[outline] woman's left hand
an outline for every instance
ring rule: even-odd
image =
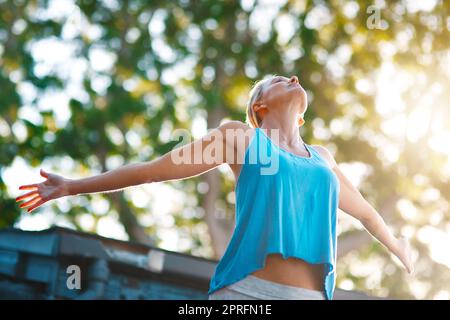
[[[414,272],[414,268],[412,260],[412,253],[408,239],[404,237],[401,237],[398,241],[398,253],[397,255],[398,257],[405,267],[408,273],[411,274]]]

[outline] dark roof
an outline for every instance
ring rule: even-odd
[[[89,297],[109,299],[206,299],[210,281],[218,261],[162,249],[134,242],[116,240],[92,234],[59,227],[54,227],[41,231],[27,231],[11,228],[0,230],[0,298],[11,297],[29,299],[70,299],[82,296],[88,297],[89,281],[97,281],[106,274],[102,292]],[[68,265],[79,265],[82,271],[85,290],[68,290],[66,283],[68,275],[67,270]],[[335,289],[334,300],[351,299],[376,299],[364,293]],[[95,277],[100,272],[101,276]]]

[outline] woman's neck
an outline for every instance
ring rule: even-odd
[[[278,139],[281,144],[291,147],[297,147],[303,145],[303,141],[300,136],[297,124],[290,119],[282,119],[282,120],[271,117],[270,118],[266,116],[261,125],[260,128],[265,130],[270,138],[271,136],[271,130],[278,130]]]

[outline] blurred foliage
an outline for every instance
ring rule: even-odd
[[[207,120],[218,110],[222,118],[244,120],[246,96],[253,82],[266,74],[298,75],[302,84],[308,91],[310,102],[302,135],[306,142],[326,145],[335,151],[338,163],[361,162],[371,168],[359,190],[375,208],[383,208],[390,201],[388,221],[398,235],[407,226],[418,255],[416,277],[412,281],[379,243],[363,246],[345,255],[338,263],[338,284],[374,294],[408,298],[417,296],[415,287],[423,286],[426,298],[432,298],[442,290],[448,290],[450,275],[448,267],[431,259],[427,243],[419,241],[417,235],[424,226],[429,225],[448,233],[450,220],[448,205],[450,187],[442,169],[448,159],[429,148],[425,140],[413,143],[406,139],[398,144],[400,158],[392,163],[379,156],[382,145],[393,141],[380,130],[384,120],[375,108],[376,92],[360,90],[357,83],[362,79],[373,82],[389,48],[394,48],[392,58],[399,67],[411,70],[412,74],[426,75],[422,86],[411,85],[404,99],[413,106],[417,95],[428,90],[433,83],[448,80],[441,62],[449,51],[449,4],[441,0],[430,10],[407,11],[405,1],[379,1],[382,19],[388,23],[387,29],[370,29],[367,24],[372,1],[283,1],[267,4],[250,1],[112,1],[78,1],[0,0],[0,167],[2,174],[18,157],[36,169],[45,161],[57,172],[75,177],[113,169],[122,163],[150,160],[171,150],[175,143],[164,138],[164,131],[176,128],[193,129],[193,119]],[[137,206],[126,191],[113,197],[93,195],[73,200],[68,208],[52,202],[51,210],[81,230],[80,217],[89,214],[96,222],[103,216],[94,210],[89,200],[107,200],[109,212],[120,220],[131,239],[142,240],[134,231],[138,225],[159,244],[158,221],[142,226],[139,218],[149,214],[149,209]],[[200,249],[210,247],[199,205],[204,195],[197,190],[201,179],[197,178],[169,183],[191,199],[178,211],[172,213],[175,227],[182,236],[192,240],[190,247],[183,250],[192,254],[205,255]],[[0,227],[11,226],[22,216],[0,174]],[[228,196],[235,188],[230,177],[223,174],[219,203],[224,207],[229,221],[233,219],[233,203]],[[435,97],[435,113],[449,128],[448,90]],[[407,199],[419,212],[408,220],[395,204],[401,199]],[[317,132],[328,132],[333,122],[340,119],[350,123],[341,134],[318,136]],[[378,277],[359,272],[368,262],[378,267]],[[438,201],[423,200],[422,195],[430,189],[439,191]],[[360,231],[352,227],[340,232],[344,238]],[[57,53],[63,53],[63,60],[52,65],[52,59],[58,60]],[[56,100],[44,100],[48,94],[64,98]],[[67,49],[51,51],[60,46]],[[64,171],[58,166],[64,162]]]

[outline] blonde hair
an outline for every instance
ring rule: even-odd
[[[269,86],[271,82],[277,75],[273,74],[264,77],[264,78],[255,82],[252,88],[249,93],[249,98],[247,102],[246,109],[246,120],[245,122],[253,128],[260,127],[262,120],[253,109],[252,107],[256,101],[258,101],[262,96],[265,89]]]

